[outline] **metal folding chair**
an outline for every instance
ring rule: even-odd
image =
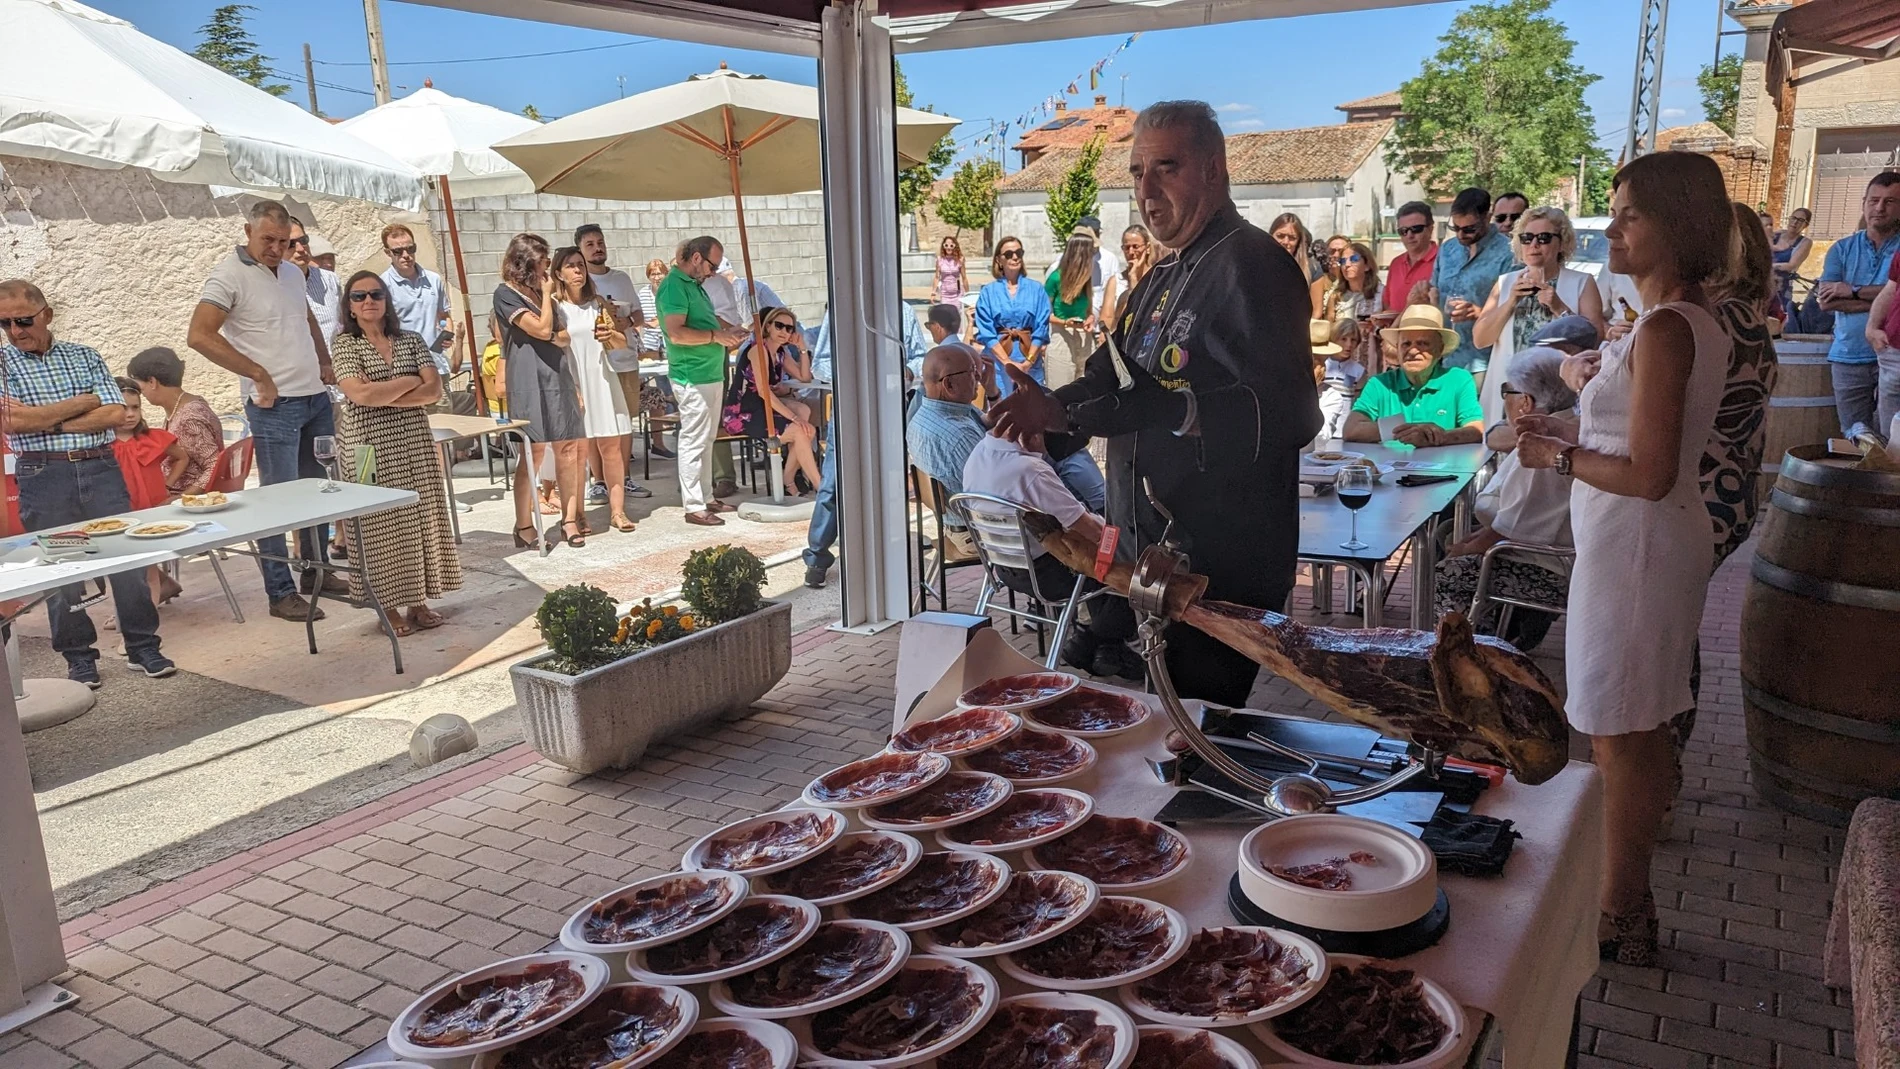
[[[930,596],[935,593],[941,611],[947,611],[948,571],[960,567],[980,566],[982,562],[974,552],[952,544],[947,536],[944,519],[949,507],[949,497],[940,481],[913,465],[910,469],[912,511],[917,543],[917,603],[921,611],[927,609]],[[931,544],[927,549],[923,544],[926,533],[926,522],[935,523]],[[931,519],[926,521],[926,511]]]
[[[989,613],[995,593],[1009,589],[998,574],[998,568],[1013,568],[1027,573],[1030,603],[1023,608],[997,607],[996,612],[1035,624],[1040,638],[1046,625],[1055,629],[1047,635],[1045,668],[1056,669],[1061,648],[1082,601],[1094,594],[1083,594],[1083,581],[1079,575],[1065,599],[1043,593],[1034,566],[1036,540],[1023,523],[1027,508],[995,496],[966,492],[951,496],[948,504],[963,516],[984,570],[984,583],[973,611],[979,616]],[[1060,604],[1060,612],[1053,617],[1046,613]]]
[[[1536,558],[1566,564],[1576,560],[1575,548],[1539,543],[1507,540],[1492,546],[1483,556],[1471,605],[1470,617],[1475,629],[1483,618],[1482,611],[1488,602],[1500,605],[1500,614],[1493,633],[1503,635],[1508,629],[1512,614],[1517,607],[1563,616],[1567,610],[1567,604],[1550,604],[1527,599],[1492,594],[1491,585],[1495,562],[1501,555],[1510,558]]]

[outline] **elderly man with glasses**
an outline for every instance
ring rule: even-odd
[[[1497,229],[1492,220],[1490,196],[1485,190],[1473,187],[1458,192],[1451,209],[1452,231],[1457,240],[1442,243],[1432,274],[1432,303],[1437,304],[1460,339],[1454,348],[1442,355],[1447,366],[1467,369],[1480,383],[1489,363],[1490,349],[1475,346],[1470,333],[1499,276],[1512,269],[1515,259],[1508,234]]]
[[[1344,436],[1347,441],[1375,443],[1386,437],[1418,448],[1481,442],[1484,428],[1477,385],[1470,372],[1443,364],[1442,354],[1456,345],[1458,334],[1446,328],[1436,306],[1416,305],[1406,309],[1393,327],[1379,331],[1388,350],[1396,350],[1399,365],[1368,380],[1346,421]],[[1382,435],[1380,421],[1396,418],[1401,420],[1387,435]]]

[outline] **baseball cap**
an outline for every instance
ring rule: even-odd
[[[308,251],[310,256],[336,255],[336,251],[333,245],[325,238],[318,234],[310,234]]]
[[[1598,332],[1588,319],[1580,315],[1567,315],[1551,321],[1534,333],[1529,340],[1529,344],[1538,345],[1554,342],[1574,344],[1584,349],[1593,349],[1599,344],[1600,338]]]
[[[1099,237],[1102,231],[1102,225],[1100,219],[1091,215],[1082,217],[1077,222],[1077,226],[1087,228],[1094,236]]]

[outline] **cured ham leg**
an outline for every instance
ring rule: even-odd
[[[1305,626],[1279,613],[1202,598],[1206,580],[1170,583],[1166,616],[1215,637],[1356,722],[1441,752],[1506,765],[1522,783],[1537,784],[1559,773],[1568,759],[1568,734],[1560,700],[1549,680],[1529,657],[1497,638],[1476,635],[1462,614],[1449,613],[1440,621],[1437,633],[1394,628],[1356,630]],[[1051,517],[1031,512],[1027,523],[1047,550],[1079,573],[1092,575],[1097,545],[1061,529]],[[1103,581],[1109,588],[1126,594],[1133,566],[1118,560]]]

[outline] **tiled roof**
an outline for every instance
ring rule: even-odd
[[[1240,185],[1336,180],[1352,175],[1393,127],[1390,121],[1351,123],[1233,135],[1226,139],[1231,184]],[[1069,169],[1079,150],[1065,149],[1051,152],[1021,170],[1004,178],[997,186],[998,192],[1039,191],[1049,188]],[[1132,188],[1132,181],[1127,173],[1130,145],[1107,145],[1096,170],[1101,189]]]
[[[1692,142],[1696,150],[1705,150],[1709,147],[1728,148],[1732,143],[1732,138],[1712,122],[1703,121],[1691,124],[1663,129],[1656,134],[1658,150],[1673,148],[1680,142],[1688,149]]]
[[[1337,105],[1335,110],[1346,111],[1396,107],[1401,105],[1401,95],[1397,90],[1369,97],[1344,103]]]
[[[1079,148],[1099,133],[1097,125],[1106,125],[1106,139],[1112,143],[1126,140],[1131,135],[1136,115],[1135,109],[1106,106],[1105,97],[1097,96],[1098,106],[1086,108],[1071,108],[1055,115],[1047,122],[1027,132],[1013,147],[1018,151],[1041,152],[1062,148]]]

